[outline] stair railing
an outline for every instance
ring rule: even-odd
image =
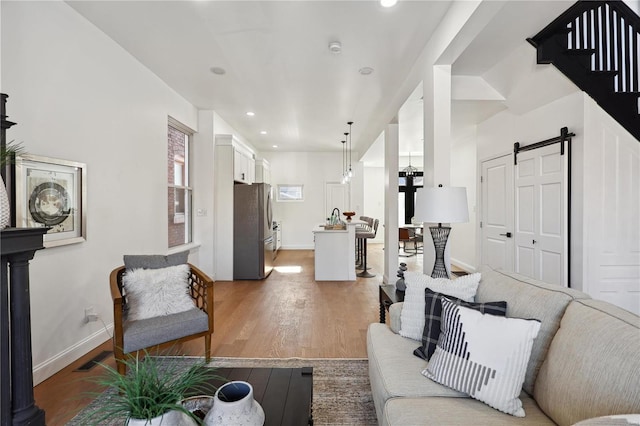
[[[568,49],[573,50],[593,50],[594,54],[591,59],[591,71],[614,71],[618,73],[614,81],[614,91],[619,92],[638,92],[640,83],[640,18],[622,1],[600,1],[598,2],[585,2],[588,9],[583,11],[567,24]]]
[[[538,63],[548,63],[555,62],[554,55],[563,51],[569,56],[588,57],[583,64],[585,72],[591,71],[595,75],[610,76],[611,86],[605,89],[610,93],[623,93],[633,101],[635,111],[629,117],[628,112],[622,112],[624,125],[637,137],[640,127],[640,77],[640,17],[627,4],[619,0],[595,1],[579,1],[533,37],[526,40],[538,49]],[[585,85],[585,77],[579,74],[567,75],[585,91],[590,92]],[[602,94],[603,88],[591,88]]]

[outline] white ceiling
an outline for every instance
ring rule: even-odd
[[[312,0],[306,1],[102,1],[68,1],[69,5],[113,39],[197,108],[214,110],[259,151],[281,150],[286,151],[340,151],[348,121],[353,121],[353,150],[363,152],[372,144],[381,123],[389,122],[388,104],[404,82],[430,37],[452,2],[444,0],[400,1],[394,8],[386,9],[373,0],[343,1]],[[458,75],[482,75],[566,9],[573,1],[523,1],[508,1],[454,63],[452,69]],[[422,107],[419,87],[407,100],[399,112],[401,152],[422,152]],[[463,113],[457,120],[476,120],[486,117],[486,106],[481,102],[468,102],[452,109]],[[331,53],[327,45],[337,40],[343,45],[341,54]],[[364,67],[374,68],[373,74],[364,76],[357,71]],[[211,67],[225,68],[226,75],[214,75]],[[255,111],[255,117],[246,116],[247,111]]]

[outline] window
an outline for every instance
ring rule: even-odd
[[[277,185],[277,201],[303,201],[303,185],[290,184],[288,185]]]
[[[191,227],[192,223],[191,210],[192,190],[189,177],[189,151],[192,131],[169,117],[168,134],[168,149],[167,153],[168,163],[168,244],[169,248],[191,243],[192,237]]]
[[[422,188],[424,181],[423,172],[419,171],[411,176],[406,176],[406,172],[400,171],[399,176],[399,223],[410,224],[411,225],[415,210],[415,193],[418,188]]]

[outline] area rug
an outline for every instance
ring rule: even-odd
[[[370,426],[377,425],[377,421],[368,376],[368,361],[364,359],[325,359],[291,358],[282,359],[268,358],[212,358],[209,366],[213,367],[228,368],[232,367],[239,368],[243,367],[260,368],[297,368],[305,366],[313,366],[313,414],[314,426],[322,425],[331,426],[347,425],[352,426]],[[71,426],[84,426],[94,424],[90,421],[91,413],[108,402],[109,396],[114,390],[107,390],[84,409],[67,424]],[[163,357],[170,363],[181,362],[186,369],[195,362],[202,361],[202,358],[192,357]],[[125,419],[121,418],[98,424],[102,426],[122,425]]]

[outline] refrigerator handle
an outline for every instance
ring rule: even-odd
[[[271,191],[267,191],[267,222],[269,226],[270,230],[272,227],[272,208],[271,195]]]

